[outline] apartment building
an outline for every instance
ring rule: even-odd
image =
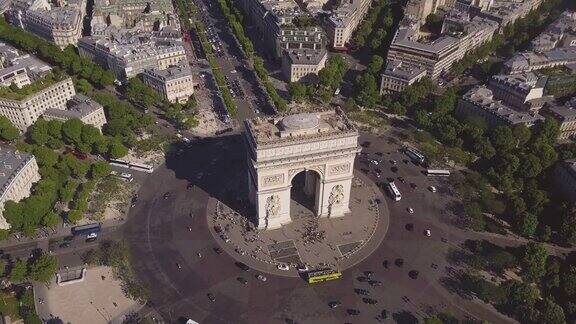
[[[104,36],[91,36],[80,38],[78,45],[78,49],[81,56],[89,58],[104,68],[112,71],[118,80],[125,80],[135,76],[143,72],[147,69],[165,69],[172,65],[176,65],[187,61],[185,50],[180,33],[170,28],[166,28],[158,32],[136,32],[125,30],[116,30]]]
[[[15,48],[0,42],[0,86],[4,86],[7,87],[13,85],[19,88],[32,83],[33,81],[45,76],[52,69],[49,65],[30,55],[21,55]]]
[[[558,163],[554,171],[554,180],[556,184],[556,187],[560,193],[566,197],[570,201],[576,201],[576,159],[570,159]]]
[[[415,21],[418,21],[420,24],[424,24],[428,15],[432,14],[437,12],[439,8],[446,7],[452,7],[454,4],[454,0],[409,0],[406,5],[405,10],[405,15],[408,16]]]
[[[326,45],[326,34],[321,27],[315,26],[300,28],[293,26],[283,26],[280,31],[280,34],[277,39],[278,47],[281,51],[292,49],[306,49],[317,50],[324,49]]]
[[[494,98],[493,92],[488,88],[484,86],[477,86],[466,93],[463,97],[459,99],[456,109],[456,114],[463,118],[474,117],[479,117],[485,120],[489,127],[523,124],[530,128],[544,120],[544,117],[534,112],[519,111],[512,109]]]
[[[536,111],[542,107],[537,103],[542,101],[540,99],[544,97],[544,90],[547,79],[546,77],[540,77],[533,73],[529,72],[515,75],[498,75],[494,76],[490,79],[488,87],[492,90],[495,98],[516,109],[521,110],[534,110]]]
[[[566,11],[552,24],[531,43],[531,50],[519,53],[504,63],[505,69],[508,73],[516,73],[560,66],[564,66],[576,63],[576,13]]]
[[[64,121],[76,118],[81,120],[85,124],[91,125],[102,131],[103,126],[105,125],[107,121],[105,116],[104,109],[101,105],[92,100],[86,96],[81,94],[77,94],[69,100],[66,105],[66,109],[48,109],[43,113],[43,118],[47,120],[57,120]]]
[[[320,70],[325,67],[328,55],[325,49],[314,50],[306,49],[293,49],[284,51],[284,55],[282,61],[282,71],[287,82],[309,81],[317,75]]]
[[[4,206],[7,201],[13,201],[17,202],[29,196],[31,192],[32,185],[40,179],[39,169],[34,156],[30,154],[16,151],[4,146],[0,146],[0,229],[9,229],[10,225],[3,216]]]
[[[401,92],[408,86],[418,81],[426,76],[426,70],[417,66],[406,65],[399,61],[393,60],[388,60],[386,67],[382,76],[380,88],[380,94],[386,94],[394,92]]]
[[[343,1],[340,5],[330,16],[327,20],[325,26],[328,37],[329,44],[336,50],[345,50],[347,44],[352,36],[353,33],[366,15],[368,10],[371,6],[372,0],[351,0],[349,1]]]
[[[14,99],[0,98],[0,114],[8,118],[14,126],[24,132],[31,125],[48,109],[57,109],[62,110],[66,109],[66,104],[75,94],[73,83],[71,78],[66,78],[47,87],[21,99]]]
[[[64,6],[57,6],[49,4],[46,0],[16,0],[12,5],[8,13],[8,17],[11,23],[53,43],[64,49],[67,45],[76,45],[79,39],[82,35],[83,19],[86,8],[86,0],[79,0],[71,1]]]
[[[499,24],[499,32],[502,32],[505,27],[513,23],[517,20],[526,16],[533,10],[539,7],[543,0],[517,0],[513,1],[505,0],[496,0],[486,1],[476,0],[476,3],[480,3],[483,5],[472,5],[471,13],[494,21]]]
[[[560,133],[558,138],[559,140],[576,139],[576,96],[563,105],[552,103],[547,104],[541,109],[541,113],[547,118],[553,118],[559,123]]]
[[[173,103],[177,102],[181,103],[185,103],[194,92],[194,86],[191,67],[186,63],[176,66],[171,66],[164,70],[152,69],[145,70],[142,75],[144,83],[159,93],[163,99]]]
[[[464,57],[464,55],[490,40],[499,26],[493,21],[477,17],[471,19],[460,13],[454,13],[449,19],[445,19],[441,35],[432,38],[428,35],[419,32],[419,24],[406,19],[398,29],[394,37],[386,60],[392,60],[400,62],[406,67],[410,66],[426,70],[426,75],[435,80],[444,73],[449,71],[453,64]]]

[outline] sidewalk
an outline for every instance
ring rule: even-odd
[[[34,237],[26,237],[21,235],[23,234],[18,234],[20,238],[18,240],[12,233],[9,239],[0,241],[0,248],[10,247],[34,242],[39,243],[52,239],[72,235],[71,230],[74,226],[61,226],[54,231],[49,229],[44,228],[38,229]],[[103,229],[120,226],[124,224],[126,220],[125,219],[119,220],[114,219],[110,220],[105,220],[101,222]],[[47,231],[50,234],[46,235]]]

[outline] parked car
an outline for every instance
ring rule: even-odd
[[[333,309],[341,306],[342,305],[341,302],[337,301],[333,301],[329,303],[328,306]]]
[[[435,186],[429,186],[428,189],[433,193],[435,193],[437,190]]]
[[[250,269],[250,267],[249,267],[245,264],[241,262],[235,262],[235,265],[244,271],[249,271]]]
[[[287,271],[291,268],[286,264],[282,263],[277,265],[277,269],[284,271]]]
[[[268,281],[267,280],[267,279],[264,275],[260,274],[256,275],[256,278],[261,281],[264,282]]]
[[[237,280],[244,285],[247,285],[248,283],[248,282],[245,278],[239,277],[238,276]]]
[[[216,298],[212,293],[208,293],[207,295],[208,299],[212,302],[215,302]]]

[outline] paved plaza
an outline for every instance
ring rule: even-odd
[[[208,222],[215,239],[223,248],[237,259],[263,271],[269,271],[272,264],[272,273],[290,276],[299,276],[296,271],[279,271],[273,268],[279,264],[287,264],[294,268],[304,264],[310,269],[319,269],[328,267],[343,270],[360,261],[371,252],[370,248],[378,245],[384,237],[388,224],[388,211],[380,192],[373,182],[358,171],[352,182],[350,205],[351,212],[344,217],[332,218],[317,218],[307,205],[311,205],[312,201],[305,201],[306,197],[291,199],[291,216],[292,222],[278,229],[268,230],[257,230],[248,220],[250,215],[248,210],[238,212],[219,201],[215,202],[215,209],[208,209]]]
[[[49,288],[43,284],[35,284],[36,306],[39,316],[46,321],[57,317],[65,323],[99,324],[104,323],[122,323],[125,315],[138,311],[142,306],[124,295],[120,281],[115,278],[110,267],[103,267],[88,268],[84,281],[61,286],[56,285],[55,280],[51,282]]]

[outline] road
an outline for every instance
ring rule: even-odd
[[[391,215],[388,234],[378,249],[361,263],[344,272],[343,278],[339,281],[310,285],[299,279],[268,275],[268,281],[264,283],[255,279],[256,271],[244,272],[235,266],[233,256],[215,253],[212,249],[218,245],[208,230],[205,215],[206,202],[210,196],[223,198],[243,195],[229,192],[223,185],[231,177],[244,177],[246,171],[241,138],[237,135],[196,142],[178,157],[168,159],[166,167],[160,168],[146,180],[140,192],[140,204],[131,210],[124,232],[134,254],[134,266],[139,276],[151,290],[153,306],[170,322],[182,317],[189,317],[203,323],[329,323],[348,321],[371,323],[384,309],[389,318],[401,323],[415,323],[430,313],[448,311],[459,318],[475,318],[501,323],[514,322],[496,313],[493,309],[468,296],[458,295],[449,284],[450,275],[456,268],[447,262],[447,257],[467,237],[465,232],[453,225],[456,217],[452,212],[453,197],[446,180],[427,178],[420,173],[422,168],[402,161],[405,157],[398,151],[399,145],[389,138],[382,139],[362,134],[362,141],[372,142],[365,150],[372,159],[378,151],[383,153],[378,166],[357,160],[357,168],[365,169],[376,182],[394,176],[404,197],[398,202],[387,199]],[[383,282],[383,287],[372,287],[358,279],[367,270],[374,272],[374,278]],[[354,289],[366,289],[377,304],[368,306]],[[330,310],[328,302],[341,301],[344,306]],[[439,189],[436,193],[428,192],[427,187],[433,184]],[[361,315],[353,316],[348,314],[348,310],[359,310]],[[408,275],[413,270],[420,274],[414,280]],[[240,284],[238,277],[248,279],[248,285]],[[397,171],[393,171],[389,160],[395,160]],[[382,175],[379,179],[373,171],[381,168]],[[217,299],[212,303],[207,297],[209,292]],[[431,238],[423,234],[425,229],[431,229]],[[404,262],[401,266],[394,265],[399,258]],[[413,207],[414,215],[407,212],[407,207]],[[167,200],[163,198],[164,192],[171,192]],[[411,189],[409,183],[415,183],[419,188]],[[398,180],[398,176],[404,177],[405,183]],[[194,186],[187,190],[188,182]]]

